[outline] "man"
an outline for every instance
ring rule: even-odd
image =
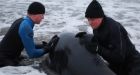
[[[93,53],[96,52],[100,54],[109,64],[109,67],[118,75],[140,75],[140,54],[135,48],[135,47],[130,40],[128,36],[128,34],[124,27],[119,23],[111,18],[105,16],[104,12],[100,4],[95,0],[91,2],[87,8],[85,13],[85,17],[87,18],[90,25],[93,29],[94,36],[92,40],[93,41],[95,42],[95,40],[97,41],[98,49],[98,51],[92,49],[88,49],[89,51]]]
[[[27,53],[30,58],[35,58],[43,56],[43,55],[49,51],[49,46],[46,45],[45,47],[36,47],[33,39],[33,30],[34,24],[40,24],[40,23],[44,17],[45,11],[45,6],[42,4],[38,2],[34,2],[30,4],[27,11],[27,16],[26,16],[15,21],[11,26],[9,30],[4,37],[0,43],[0,67],[1,67],[9,65],[13,66],[18,65],[21,53],[24,47]],[[46,49],[43,49],[44,48]]]

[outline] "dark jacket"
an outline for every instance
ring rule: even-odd
[[[98,45],[99,49],[98,51],[101,56],[108,62],[111,69],[116,73],[118,74],[116,75],[140,75],[140,54],[135,48],[135,47],[130,40],[128,36],[128,34],[124,27],[119,23],[110,18],[106,17],[105,17],[101,25],[98,29],[93,30],[93,32],[95,36],[94,36],[98,41],[99,47]]]

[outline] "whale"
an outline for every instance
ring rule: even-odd
[[[55,72],[56,73],[51,75],[54,75],[85,75],[116,75],[108,66],[101,56],[97,53],[92,53],[86,48],[84,43],[86,43],[90,42],[93,36],[92,34],[86,34],[85,33],[84,38],[75,37],[76,35],[76,34],[68,32],[66,33],[62,33],[57,37],[59,37],[59,41],[58,41],[56,46],[55,49],[50,52],[49,55],[44,62],[43,67],[47,67],[43,70],[47,70],[49,69],[45,69],[48,68],[53,72]]]

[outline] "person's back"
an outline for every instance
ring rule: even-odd
[[[24,48],[19,35],[18,34],[19,26],[23,19],[21,18],[17,20],[12,24],[12,25],[2,40],[1,39],[0,46],[0,59],[3,60],[1,59],[8,60],[16,60],[14,62],[17,64],[18,57],[20,56],[21,52],[23,49]],[[4,62],[7,63],[9,62]],[[1,63],[0,65],[2,65]]]

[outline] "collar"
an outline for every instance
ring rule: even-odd
[[[99,28],[98,28],[93,31],[97,31],[103,28],[104,28],[105,24],[106,17],[104,17]]]
[[[22,19],[26,20],[27,20],[27,21],[32,28],[34,27],[34,23],[30,17],[26,16]]]

